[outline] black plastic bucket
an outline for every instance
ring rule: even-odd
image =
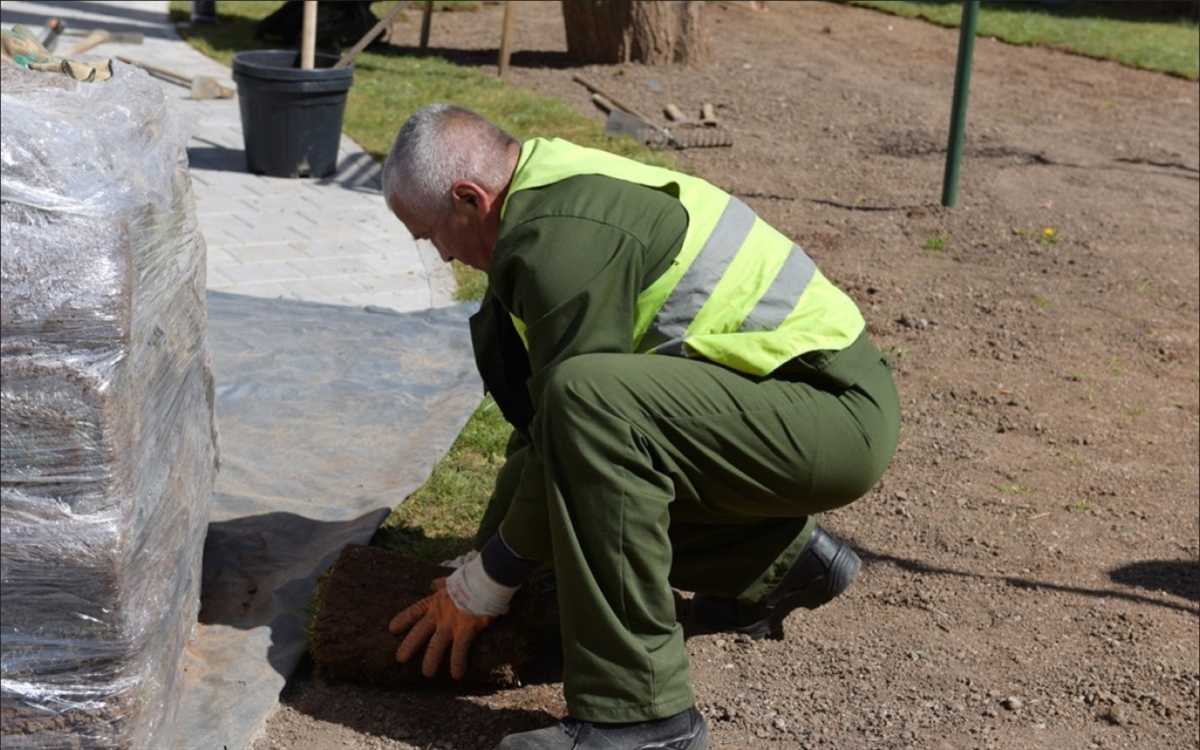
[[[333,70],[338,57],[330,54],[317,54],[314,70],[299,69],[299,53],[294,50],[261,50],[235,53],[232,69],[237,87],[248,171],[279,177],[324,177],[335,171],[347,94],[353,80],[353,65]]]

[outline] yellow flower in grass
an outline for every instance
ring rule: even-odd
[[[1043,236],[1047,239],[1054,239],[1057,233],[1055,229],[1051,227],[1045,227],[1042,232]]]

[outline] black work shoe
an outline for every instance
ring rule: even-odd
[[[694,708],[690,708],[671,717],[657,720],[625,724],[601,724],[582,721],[568,717],[557,725],[533,731],[510,735],[502,740],[496,750],[704,750],[707,746],[708,731],[704,717]]]
[[[748,606],[739,604],[735,599],[696,594],[689,605],[685,627],[688,635],[721,632],[744,633],[756,640],[767,638],[783,639],[783,619],[796,607],[815,609],[830,601],[847,589],[858,573],[862,561],[848,544],[817,528],[806,546],[782,581],[759,604]]]

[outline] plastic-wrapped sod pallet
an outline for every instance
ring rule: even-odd
[[[0,166],[0,537],[0,742],[6,750],[21,748],[156,748],[170,746],[182,652],[197,617],[201,555],[216,464],[212,379],[206,347],[205,259],[186,168],[185,133],[157,83],[132,67],[118,66],[111,81],[79,84],[52,74],[30,72],[0,64]]]

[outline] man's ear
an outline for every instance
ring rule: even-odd
[[[474,183],[465,181],[453,184],[452,193],[456,204],[465,208],[472,213],[485,213],[489,207],[489,202],[487,194],[481,187]]]

